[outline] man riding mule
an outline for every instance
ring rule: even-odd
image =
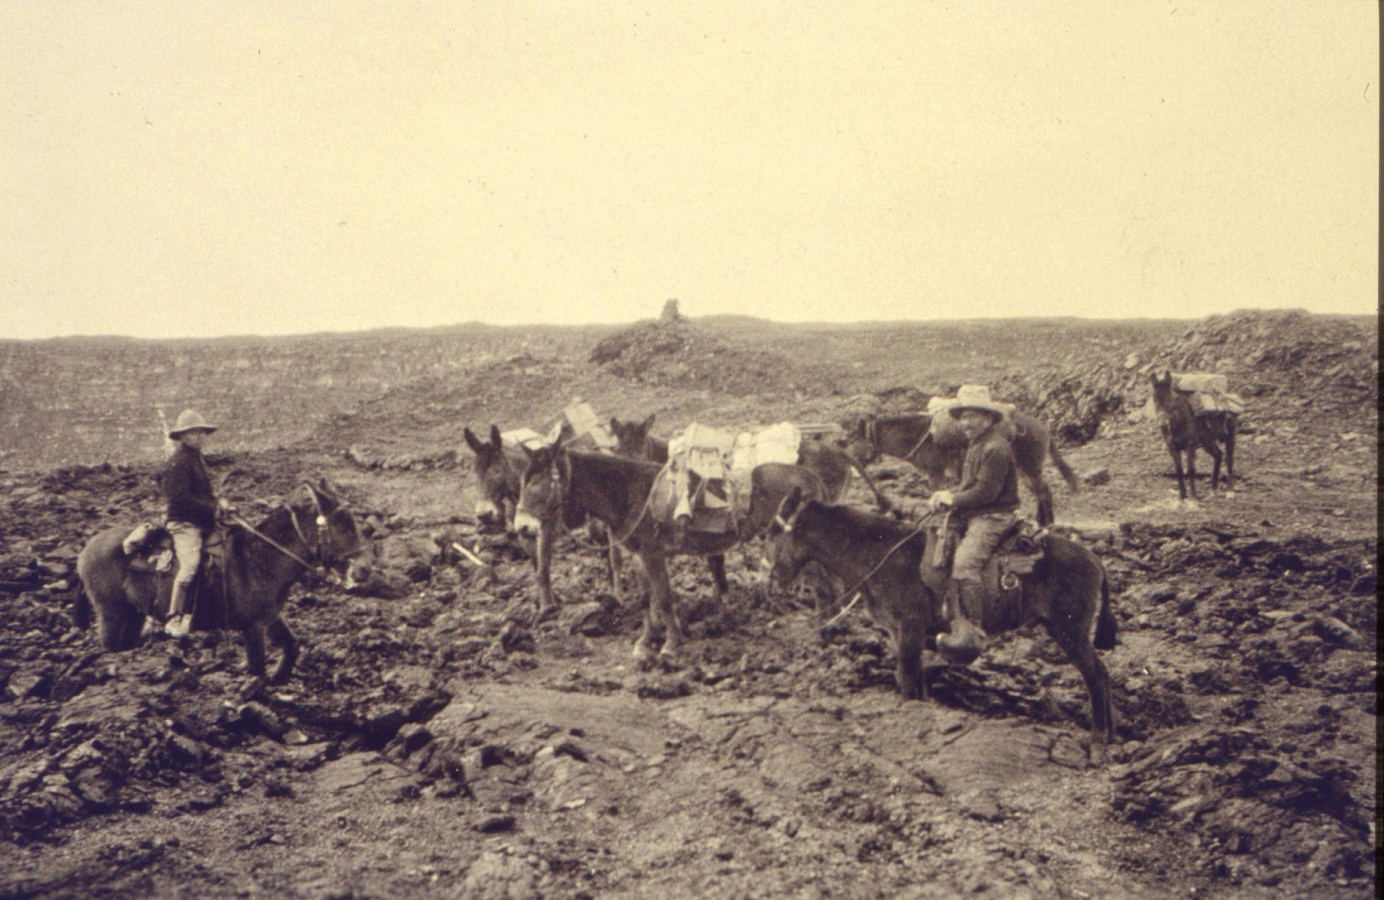
[[[324,481],[306,484],[308,499],[282,503],[253,525],[237,517],[233,526],[226,529],[224,554],[217,577],[204,580],[201,598],[191,609],[191,627],[201,630],[239,629],[245,640],[249,674],[264,676],[266,639],[282,651],[271,680],[278,682],[288,677],[297,656],[297,641],[280,615],[291,588],[309,569],[334,570],[350,576],[363,575],[370,545],[361,538],[353,515]],[[78,555],[76,567],[82,590],[77,598],[76,621],[84,628],[94,611],[103,647],[114,652],[131,649],[139,643],[141,621],[171,607],[174,577],[148,562],[148,546],[167,538],[163,530],[140,525],[133,534],[129,525],[116,525],[93,536]]]
[[[199,571],[203,546],[216,527],[218,510],[228,508],[228,503],[215,497],[201,449],[207,436],[217,430],[217,426],[209,424],[198,412],[188,409],[180,413],[174,428],[169,430],[168,437],[177,443],[161,476],[161,484],[166,503],[165,528],[171,538],[177,566],[165,632],[173,637],[181,637],[189,632],[192,620],[188,597]]]
[[[1015,522],[1019,501],[1016,464],[1009,440],[996,426],[1005,418],[1006,410],[992,401],[988,387],[982,385],[964,385],[958,390],[957,401],[947,410],[970,440],[962,468],[962,482],[956,490],[938,490],[926,501],[930,511],[947,510],[949,523],[965,532],[953,555],[952,578],[957,588],[958,609],[949,610],[950,633],[937,635],[938,650],[956,662],[967,664],[981,653],[986,636],[981,624],[987,599],[982,579],[984,566]]]

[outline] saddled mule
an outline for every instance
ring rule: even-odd
[[[322,480],[317,487],[306,483],[309,497],[274,509],[252,529],[233,524],[226,530],[225,555],[220,571],[199,571],[202,584],[193,611],[193,630],[240,629],[245,641],[247,664],[250,675],[264,676],[266,637],[281,653],[271,680],[277,683],[287,680],[297,656],[297,641],[280,615],[291,587],[312,567],[342,572],[370,546],[360,536],[353,515]],[[113,651],[129,650],[139,642],[144,617],[166,618],[174,572],[160,573],[135,567],[122,546],[132,527],[115,525],[93,536],[79,554],[76,567],[84,592],[78,596],[79,618],[88,619],[94,608],[103,648]]]
[[[723,565],[714,560],[751,535],[757,524],[771,521],[780,500],[794,488],[808,496],[825,497],[826,489],[818,475],[802,467],[783,464],[762,464],[753,471],[749,514],[739,531],[709,532],[672,526],[658,521],[650,509],[651,492],[662,468],[657,464],[616,456],[567,450],[560,440],[553,445],[526,452],[530,461],[524,473],[515,524],[520,534],[534,535],[587,515],[604,523],[615,541],[640,558],[649,583],[649,596],[641,631],[634,648],[634,657],[642,663],[652,657],[655,640],[663,636],[662,656],[675,658],[686,637],[676,611],[666,561],[668,556],[687,555],[707,556],[711,563],[718,601],[728,590]]]
[[[808,561],[817,560],[840,578],[864,586],[871,615],[889,632],[897,647],[896,682],[903,695],[913,700],[927,697],[920,656],[925,644],[946,628],[943,606],[949,571],[932,566],[933,542],[938,539],[933,530],[842,506],[828,506],[791,491],[783,500],[770,533],[772,577],[783,585],[794,579]],[[1101,746],[1115,737],[1108,674],[1095,651],[1112,649],[1118,626],[1110,608],[1108,579],[1099,560],[1088,548],[1051,532],[1042,539],[1043,553],[1029,574],[1019,576],[1022,591],[1018,605],[1006,615],[998,611],[982,625],[992,634],[1040,621],[1084,677],[1090,697],[1092,739]]]
[[[878,489],[862,465],[848,453],[816,440],[802,440],[799,445],[796,463],[813,471],[821,478],[828,491],[827,502],[840,502],[848,484],[851,470],[858,472],[875,497],[878,507],[883,511],[889,511],[891,504]],[[662,464],[669,460],[669,442],[649,434],[656,415],[651,414],[639,423],[628,422],[612,417],[609,425],[617,441],[617,453],[628,457]]]
[[[968,442],[956,421],[949,415],[933,416],[925,412],[887,416],[867,415],[842,421],[846,452],[861,466],[872,464],[882,454],[904,459],[926,474],[935,489],[958,479]],[[1051,490],[1043,476],[1044,460],[1050,458],[1074,494],[1080,489],[1077,476],[1060,454],[1055,441],[1041,421],[1026,413],[1015,411],[999,425],[1008,434],[1020,478],[1036,498],[1038,523],[1045,526],[1054,521],[1054,505]]]
[[[1171,373],[1165,371],[1162,377],[1151,373],[1154,403],[1162,416],[1160,429],[1166,448],[1173,459],[1181,500],[1186,500],[1189,487],[1192,498],[1197,499],[1195,459],[1197,449],[1202,447],[1212,458],[1211,490],[1216,491],[1223,455],[1226,463],[1226,491],[1233,490],[1233,465],[1238,416],[1230,410],[1210,412],[1198,415],[1192,408],[1190,400],[1184,392],[1175,389]],[[1185,480],[1182,458],[1186,454],[1186,473]]]

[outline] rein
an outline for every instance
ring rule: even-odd
[[[322,531],[328,520],[316,493],[307,485],[317,514],[315,522],[317,526],[315,547],[308,539],[299,521],[297,511],[291,506],[287,506],[294,532],[303,544],[319,562],[315,564],[311,563],[258,530],[238,514],[234,518],[235,523],[270,545],[284,555],[309,569],[327,569],[322,560],[321,546],[322,542]]]
[[[870,570],[867,574],[846,591],[842,595],[855,594],[850,603],[834,617],[823,624],[822,629],[833,624],[853,608],[859,597],[859,592],[875,574],[879,571],[892,555],[911,539],[933,525],[930,515],[924,518],[916,528],[892,546]],[[793,527],[792,523],[785,520],[776,513],[774,522],[786,533],[792,533]]]
[[[233,519],[233,523],[241,527],[270,545],[284,555],[301,564],[306,568],[310,569],[319,568],[261,532],[243,518],[237,514]],[[290,514],[295,530],[306,546],[307,542],[303,535],[294,511],[290,508]]]

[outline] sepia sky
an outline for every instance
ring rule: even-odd
[[[668,297],[689,317],[734,312],[790,322],[1009,316],[1194,317],[1252,307],[1370,315],[1378,310],[1379,9],[1373,0],[993,0],[969,2],[533,2],[417,3],[8,0],[0,14],[0,339],[107,333],[151,337],[277,334],[458,323],[619,323],[655,317]]]

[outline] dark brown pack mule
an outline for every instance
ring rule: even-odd
[[[649,594],[641,631],[634,648],[634,657],[642,663],[651,659],[657,639],[663,637],[661,655],[674,659],[686,637],[676,611],[666,558],[680,555],[719,556],[770,522],[781,499],[794,489],[807,496],[824,497],[827,490],[816,474],[800,466],[767,463],[753,470],[749,512],[737,531],[710,532],[678,527],[659,521],[650,509],[652,489],[662,469],[660,465],[618,456],[570,451],[559,441],[550,446],[526,451],[530,461],[523,475],[515,526],[520,535],[532,536],[590,516],[605,524],[614,541],[640,558],[648,580]],[[718,571],[712,562],[718,601],[728,589],[723,567]],[[540,574],[540,585],[548,583],[547,572]]]
[[[931,566],[933,530],[842,506],[828,506],[791,491],[783,500],[770,532],[772,577],[783,585],[792,580],[809,560],[816,560],[849,584],[862,585],[871,615],[891,636],[897,649],[896,683],[905,697],[922,700],[927,696],[920,655],[926,643],[947,626],[942,606],[949,571]],[[1090,696],[1092,745],[1103,746],[1115,737],[1108,673],[1095,651],[1113,649],[1118,625],[1110,609],[1109,583],[1099,559],[1085,546],[1050,532],[1040,539],[1043,552],[1030,573],[1018,576],[1021,589],[1019,600],[1011,615],[987,624],[997,632],[1040,621],[1083,676]]]
[[[864,415],[840,422],[845,432],[843,442],[849,455],[862,466],[871,464],[882,454],[907,460],[925,474],[935,489],[958,479],[968,443],[952,416],[934,416],[924,412],[887,416]],[[1080,489],[1077,476],[1063,458],[1045,425],[1030,414],[1015,411],[999,425],[1008,434],[1020,478],[1036,498],[1039,524],[1045,526],[1054,522],[1054,504],[1051,489],[1043,476],[1044,461],[1050,458],[1074,494]]]
[[[290,589],[309,569],[335,570],[345,575],[352,566],[363,566],[370,545],[361,538],[352,514],[323,481],[317,487],[307,483],[309,498],[276,508],[252,528],[238,523],[227,527],[224,558],[219,571],[202,585],[193,611],[193,630],[238,629],[245,639],[248,671],[256,677],[266,674],[265,639],[279,648],[281,654],[271,680],[277,683],[286,680],[297,658],[297,642],[280,615]],[[111,651],[129,650],[139,642],[144,617],[166,618],[174,570],[161,573],[136,564],[122,546],[132,527],[116,525],[92,537],[77,557],[77,572],[84,590],[77,598],[79,618],[88,619],[94,610],[103,647]]]
[[[1232,411],[1222,410],[1199,414],[1195,412],[1186,393],[1176,389],[1170,371],[1160,376],[1151,373],[1154,403],[1162,417],[1160,429],[1166,449],[1173,459],[1181,500],[1186,500],[1190,488],[1191,497],[1197,498],[1195,482],[1196,478],[1195,457],[1198,448],[1204,449],[1212,458],[1211,491],[1216,491],[1223,455],[1226,463],[1226,491],[1232,490],[1235,442],[1238,429],[1238,415]],[[1182,457],[1186,457],[1186,473],[1185,478]]]

